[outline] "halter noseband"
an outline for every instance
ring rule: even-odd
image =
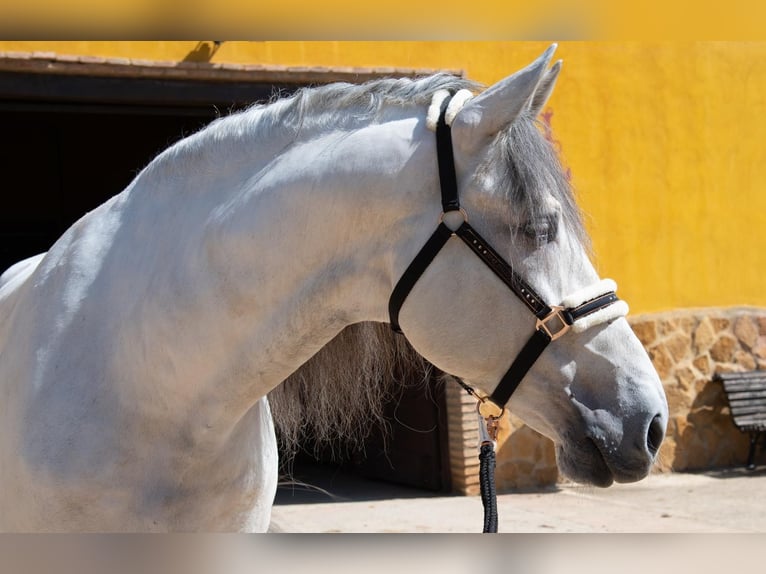
[[[435,95],[432,106],[439,106],[438,120],[435,127],[443,212],[435,231],[407,268],[393,290],[389,302],[390,325],[395,332],[402,333],[398,320],[400,309],[413,287],[445,244],[454,236],[459,237],[529,309],[537,319],[535,331],[519,353],[488,399],[502,409],[530,369],[549,344],[564,335],[571,329],[577,332],[627,314],[627,305],[615,296],[616,284],[610,280],[601,281],[565,298],[561,305],[549,305],[512,268],[468,222],[466,212],[460,207],[450,125],[459,108],[467,99],[460,91],[452,100],[450,94]],[[454,231],[444,223],[444,214],[458,210],[463,215],[463,221]],[[475,394],[471,388],[461,382],[468,391]],[[615,305],[608,312],[605,308]]]

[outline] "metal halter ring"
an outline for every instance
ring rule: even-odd
[[[444,223],[444,219],[447,214],[451,213],[458,212],[462,215],[463,219],[463,223],[468,223],[468,215],[466,211],[461,207],[455,210],[452,210],[445,212],[443,210],[439,217],[439,224]],[[461,225],[457,225],[454,230],[450,225],[445,224],[450,230],[454,231]]]
[[[496,404],[487,396],[480,397],[477,395],[473,395],[478,399],[477,408],[478,413],[485,419],[500,419],[504,415],[505,411],[505,406],[502,407]],[[486,408],[483,412],[482,407],[489,406],[490,408],[494,408],[497,414],[485,414]]]

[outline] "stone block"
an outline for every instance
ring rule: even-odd
[[[670,413],[677,413],[686,412],[689,408],[692,402],[692,400],[686,390],[681,385],[674,381],[673,383],[664,385],[664,388]]]
[[[704,317],[700,322],[694,332],[693,337],[694,351],[698,354],[706,353],[711,347],[715,341],[717,332],[713,325],[712,320],[708,317]]]
[[[675,442],[671,439],[666,439],[661,446],[651,470],[652,473],[660,473],[673,471],[672,466],[675,455],[676,447]]]
[[[727,363],[717,363],[714,367],[714,374],[737,372],[741,371],[741,369],[735,365]]]
[[[723,317],[711,317],[710,319],[713,327],[716,332],[720,332],[726,330],[728,330],[731,325],[731,320],[727,318]]]
[[[703,354],[696,357],[692,362],[693,366],[698,370],[700,374],[705,375],[710,375],[712,371],[711,362],[709,357],[707,354]]]
[[[674,333],[665,340],[662,344],[667,350],[674,363],[678,363],[685,359],[690,354],[691,348],[691,336],[682,331]]]
[[[754,347],[759,337],[758,327],[756,325],[754,320],[748,316],[741,316],[735,321],[733,330],[734,334],[745,348],[750,349]]]
[[[755,358],[749,353],[743,350],[735,351],[734,358],[734,362],[745,370],[750,371],[756,369],[757,365]]]
[[[657,322],[652,320],[643,320],[631,324],[632,329],[641,343],[646,347],[652,345],[657,339]]]
[[[762,335],[758,337],[758,338],[752,350],[755,356],[760,359],[766,359],[766,335]]]
[[[543,440],[542,437],[533,437],[520,431],[510,437],[503,443],[502,448],[506,449],[510,452],[510,456],[515,460],[533,460],[536,450],[536,446],[535,442],[539,440]]]
[[[682,391],[686,392],[687,391],[693,388],[694,383],[696,378],[695,374],[691,368],[687,367],[676,368],[675,376]]]
[[[555,464],[537,465],[529,461],[518,461],[513,463],[499,464],[496,469],[496,485],[499,492],[515,489],[545,486],[556,483],[559,476]]]
[[[710,355],[713,360],[720,363],[727,363],[732,361],[734,357],[734,354],[738,347],[738,341],[731,335],[724,333],[716,340],[710,348]]]
[[[658,345],[649,349],[648,350],[648,354],[659,376],[663,381],[671,377],[674,366],[674,362],[672,357],[667,348],[662,345]]]

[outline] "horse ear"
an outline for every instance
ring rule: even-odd
[[[534,62],[525,68],[502,80],[467,102],[457,114],[452,124],[452,140],[464,152],[469,153],[479,149],[484,145],[502,129],[512,123],[516,118],[530,103],[557,46],[553,44]]]
[[[545,74],[538,84],[530,103],[530,111],[534,118],[539,114],[547,102],[552,92],[562,66],[562,60],[558,60]]]

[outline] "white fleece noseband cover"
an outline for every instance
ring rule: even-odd
[[[588,315],[580,318],[571,326],[571,330],[577,333],[582,332],[596,325],[609,322],[628,314],[629,308],[626,302],[622,300],[618,300],[610,305]],[[562,301],[561,306],[565,308],[574,308],[608,293],[617,291],[617,287],[616,282],[611,279],[603,279],[572,294],[566,297]]]

